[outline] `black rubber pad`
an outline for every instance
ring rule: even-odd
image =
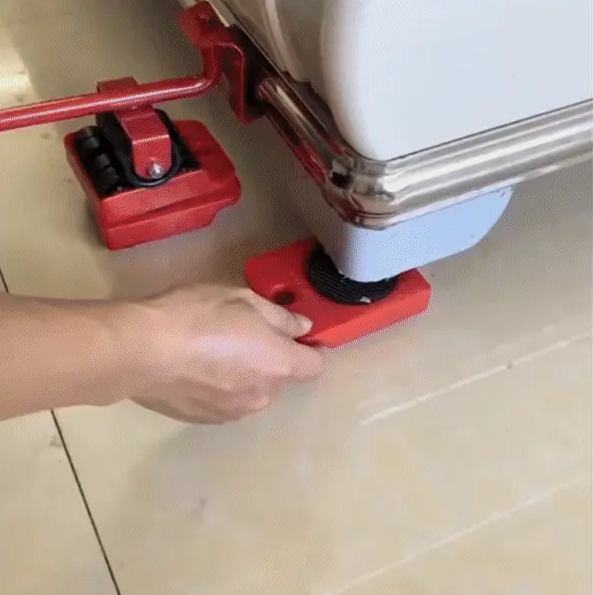
[[[345,305],[367,305],[385,298],[392,292],[397,284],[397,277],[376,282],[367,283],[351,280],[339,272],[331,259],[319,244],[312,251],[307,262],[307,272],[308,280],[318,293],[334,302]]]

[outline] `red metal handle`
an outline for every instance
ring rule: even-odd
[[[108,112],[136,108],[147,105],[188,98],[205,93],[218,84],[221,72],[217,62],[213,61],[209,72],[197,77],[188,77],[138,85],[133,94],[126,92],[113,92],[105,91],[42,102],[0,111],[0,132],[72,119]]]
[[[93,93],[0,110],[0,132],[72,119],[108,112],[126,110],[159,103],[190,98],[207,92],[219,83],[222,75],[221,58],[221,46],[228,44],[225,30],[211,7],[206,1],[190,8],[199,40],[198,46],[203,58],[203,73],[199,76],[192,76],[138,85],[133,91],[103,90]]]

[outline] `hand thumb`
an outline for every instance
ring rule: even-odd
[[[251,301],[254,307],[270,325],[283,334],[293,338],[299,338],[309,333],[313,325],[312,321],[306,317],[297,313],[293,313],[284,308],[266,300],[253,293]]]

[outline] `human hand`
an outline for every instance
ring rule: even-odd
[[[312,380],[322,372],[322,357],[318,350],[296,343],[295,339],[307,334],[312,326],[309,321],[261,298],[249,290],[207,285],[198,285],[177,290],[143,302],[138,306],[147,347],[147,364],[150,369],[150,381],[144,391],[133,399],[140,405],[178,420],[207,424],[220,424],[239,419],[267,408],[273,403],[276,389],[289,382]]]

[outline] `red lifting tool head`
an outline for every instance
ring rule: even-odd
[[[316,271],[317,279],[312,279],[311,258],[317,256],[315,240],[304,240],[255,257],[246,263],[244,272],[247,283],[256,293],[269,300],[284,306],[290,311],[304,315],[313,321],[313,327],[310,333],[300,341],[306,344],[334,348],[350,342],[395,323],[422,313],[428,308],[431,294],[431,286],[417,270],[404,273],[395,279],[375,284],[356,283],[340,276],[327,261],[316,262],[315,265],[327,266],[326,270]],[[330,279],[333,275],[336,282],[333,287]]]
[[[201,2],[181,14],[180,26],[203,57],[203,74],[141,85],[131,78],[100,83],[95,93],[44,102],[0,111],[0,131],[56,122],[96,114],[96,125],[67,136],[65,140],[68,159],[91,202],[102,239],[110,249],[118,249],[200,228],[209,224],[220,210],[239,200],[240,188],[232,163],[205,127],[197,122],[171,122],[164,112],[155,110],[152,104],[193,97],[205,93],[218,84],[224,73],[230,84],[232,106],[242,123],[255,119],[260,113],[248,103],[248,69],[246,52],[221,22],[208,2]]]

